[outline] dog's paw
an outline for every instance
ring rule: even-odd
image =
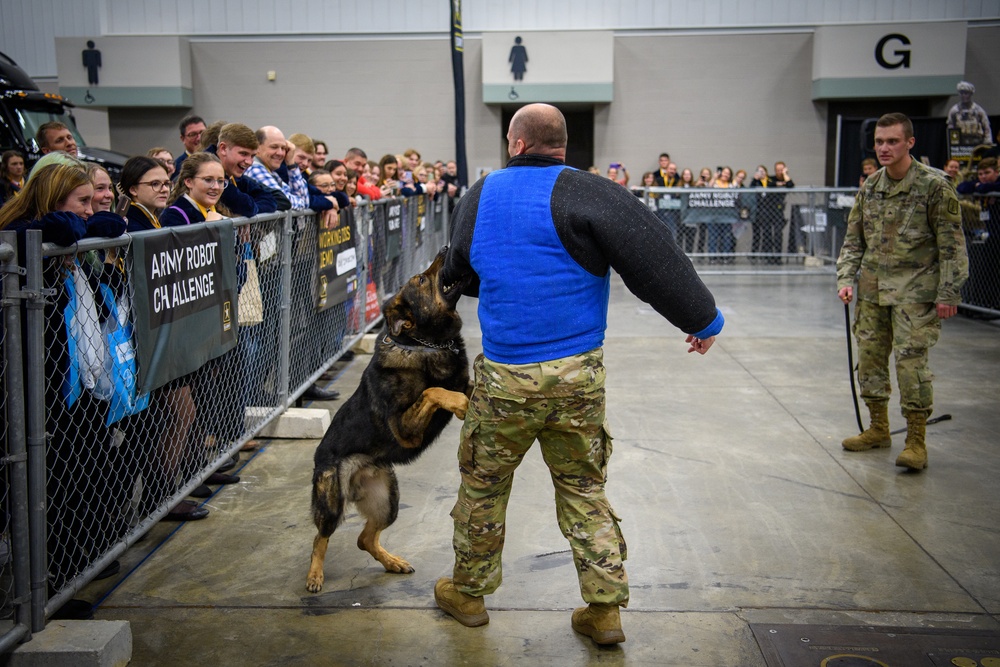
[[[455,416],[460,420],[464,420],[468,409],[469,402],[466,396],[459,394],[461,400],[457,401],[452,411]]]
[[[321,572],[318,575],[310,573],[307,579],[306,588],[309,593],[317,593],[321,591],[324,581],[324,576]]]
[[[382,550],[374,556],[383,566],[387,572],[391,573],[406,574],[413,573],[415,570],[407,561],[395,555],[383,550]]]
[[[406,561],[397,557],[393,556],[388,559],[383,564],[387,572],[402,574],[409,574],[415,571],[413,567]]]

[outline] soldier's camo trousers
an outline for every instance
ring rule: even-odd
[[[859,299],[855,312],[854,331],[859,347],[858,376],[862,398],[867,402],[888,401],[890,394],[889,355],[894,352],[902,413],[921,412],[929,415],[933,406],[932,374],[928,365],[928,351],[938,341],[941,325],[934,303],[921,303],[883,306]]]
[[[538,364],[508,365],[491,362],[480,355],[473,364],[475,383],[461,437],[459,460],[462,482],[452,515],[455,526],[453,544],[456,557],[453,577],[458,590],[475,596],[495,592],[502,580],[501,558],[505,531],[505,517],[514,472],[537,437],[555,488],[556,513],[560,529],[570,543],[584,601],[626,606],[628,599],[627,578],[623,563],[628,553],[618,525],[618,520],[605,495],[607,463],[613,446],[605,422],[605,405],[603,351],[599,348],[583,354]]]

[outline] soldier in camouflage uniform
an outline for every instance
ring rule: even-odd
[[[914,143],[912,124],[904,114],[887,114],[877,121],[874,146],[882,169],[865,181],[849,216],[847,233],[837,264],[838,295],[847,304],[853,299],[855,276],[858,282],[858,303],[855,310],[854,331],[859,347],[858,374],[861,394],[871,414],[871,425],[862,434],[844,439],[842,447],[853,452],[891,446],[887,406],[890,393],[888,357],[894,350],[902,413],[907,421],[906,447],[896,460],[898,466],[919,470],[926,466],[925,425],[933,406],[932,376],[927,363],[929,349],[938,341],[942,320],[957,314],[961,286],[968,277],[968,264],[956,192],[944,174],[913,159],[909,152]]]
[[[489,622],[483,598],[500,586],[506,511],[514,472],[536,438],[552,477],[558,523],[570,546],[582,596],[589,605],[573,611],[572,628],[603,645],[625,641],[618,609],[628,604],[629,592],[625,569],[626,545],[604,490],[611,444],[605,421],[603,347],[612,266],[630,289],[687,334],[691,352],[707,353],[724,322],[712,296],[662,222],[638,199],[615,182],[565,166],[566,128],[562,113],[547,104],[523,106],[512,118],[508,135],[510,160],[506,168],[479,180],[456,205],[451,245],[442,274],[444,285],[462,284],[463,294],[479,297],[479,318],[483,334],[483,353],[474,361],[474,384],[458,453],[462,484],[453,510],[455,563],[452,577],[441,578],[434,587],[437,604],[466,627]]]

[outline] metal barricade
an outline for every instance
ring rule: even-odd
[[[0,341],[4,354],[0,356],[0,374],[4,378],[0,390],[0,413],[4,422],[2,436],[2,466],[0,472],[0,588],[0,653],[31,637],[31,598],[29,568],[29,546],[24,376],[21,338],[22,316],[20,304],[12,295],[21,292],[20,278],[25,272],[19,269],[16,234],[3,231],[0,235],[0,275],[3,279],[3,299],[0,304]]]
[[[959,196],[963,229],[969,261],[969,278],[962,289],[962,303],[959,311],[968,316],[985,319],[1000,319],[1000,193],[983,194]]]
[[[734,188],[730,189],[649,187],[632,189],[665,225],[680,246],[702,270],[717,266],[724,271],[756,271],[772,273],[776,270],[811,271],[818,269],[831,271],[843,241],[847,218],[857,190],[832,188],[798,188],[790,189]]]
[[[374,202],[341,213],[338,224],[326,227],[312,211],[278,213],[233,221],[235,240],[233,251],[239,279],[236,347],[149,393],[149,405],[109,425],[107,402],[94,387],[118,371],[107,365],[108,347],[108,323],[117,321],[140,328],[133,309],[132,246],[139,234],[112,239],[85,239],[70,249],[41,244],[40,232],[25,233],[26,256],[17,258],[18,238],[5,231],[0,256],[4,279],[2,316],[4,436],[0,494],[0,576],[1,620],[0,651],[44,628],[45,619],[82,588],[285,409],[381,319],[379,306],[412,274],[424,269],[448,240],[447,208],[421,197]],[[326,299],[323,266],[348,285],[347,300]],[[332,238],[349,249],[336,257],[322,255],[323,244]]]

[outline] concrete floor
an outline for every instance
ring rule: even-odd
[[[354,544],[362,523],[353,513],[331,540],[323,592],[307,594],[305,581],[314,530],[308,508],[314,441],[271,441],[239,470],[242,480],[206,501],[212,516],[191,524],[162,523],[124,556],[121,576],[88,586],[81,596],[100,603],[95,618],[131,621],[134,665],[659,665],[764,667],[765,659],[749,628],[750,623],[810,623],[998,630],[1000,626],[1000,436],[1000,327],[955,317],[932,353],[938,414],[952,413],[953,420],[928,427],[930,467],[917,475],[893,466],[904,436],[895,436],[893,449],[847,454],[839,441],[856,430],[847,371],[843,310],[830,276],[710,276],[706,278],[727,318],[726,330],[706,357],[686,353],[682,335],[614,281],[606,347],[610,428],[616,439],[607,488],[628,542],[631,604],[622,617],[627,643],[602,650],[570,629],[570,610],[581,603],[567,545],[555,525],[551,485],[536,447],[518,471],[508,518],[503,587],[486,600],[492,622],[481,628],[465,629],[434,607],[434,580],[451,572],[451,510],[459,480],[455,455],[460,426],[453,421],[436,445],[413,465],[398,470],[402,501],[398,522],[383,535],[383,544],[416,567],[411,575],[391,575]],[[470,358],[481,349],[474,299],[461,303]],[[367,360],[359,355],[332,386],[344,393],[352,392]],[[890,414],[893,428],[904,426],[895,398]]]

